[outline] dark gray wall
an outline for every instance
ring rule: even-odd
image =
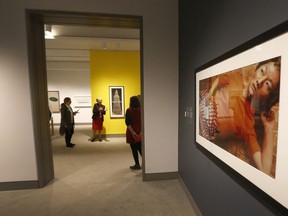
[[[198,67],[208,62],[230,50],[257,36],[288,19],[288,0],[243,0],[239,1],[233,0],[179,0],[179,33],[180,86],[179,109],[179,170],[182,177],[191,194],[203,215],[208,216],[231,215],[235,216],[252,215],[288,215],[287,209],[282,206],[220,161],[195,144],[194,137],[194,123],[184,118],[184,112],[186,107],[193,107],[193,113],[195,105],[194,88],[195,74],[194,70]]]

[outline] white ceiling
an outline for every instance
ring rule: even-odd
[[[55,39],[45,39],[46,53],[46,61],[80,61],[89,62],[89,50],[119,50],[140,51],[140,30],[138,29],[116,28],[77,26],[52,25],[52,33]]]

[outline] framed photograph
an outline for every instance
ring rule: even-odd
[[[59,95],[59,91],[48,91],[48,104],[50,109],[52,113],[59,113],[60,111],[60,106]]]
[[[109,87],[109,91],[110,99],[109,97],[110,113],[110,117],[113,118],[123,118],[125,117],[124,102],[124,87],[122,86],[111,86]]]
[[[195,133],[196,142],[225,163],[288,209],[288,189],[287,185],[288,179],[288,166],[287,123],[288,115],[287,109],[288,103],[286,80],[288,80],[288,48],[284,45],[288,44],[288,22],[285,22],[240,46],[196,69],[196,96],[196,117],[195,121],[196,127]]]
[[[74,101],[72,102],[76,105],[73,106],[76,108],[91,108],[92,106],[92,102],[91,95],[86,95],[84,96],[74,96]]]

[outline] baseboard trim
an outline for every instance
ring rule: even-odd
[[[106,136],[104,137],[111,138],[115,138],[126,137],[126,134],[104,134],[103,137]]]
[[[197,216],[202,216],[202,214],[197,205],[190,192],[184,182],[181,176],[179,174],[179,180],[186,195],[189,201]]]
[[[163,180],[178,179],[179,177],[179,173],[177,172],[168,172],[164,173],[152,173],[146,174],[148,173],[143,173],[143,181],[152,181]]]
[[[30,189],[35,189],[39,188],[39,184],[38,181],[20,181],[18,182],[1,182],[0,185],[0,191],[19,190]]]

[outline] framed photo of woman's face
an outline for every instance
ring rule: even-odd
[[[110,114],[110,118],[123,118],[125,117],[124,102],[124,87],[122,86],[110,86],[109,89],[109,96]]]
[[[288,102],[286,81],[288,80],[288,48],[284,45],[288,43],[288,21],[257,37],[221,56],[196,69],[196,96],[196,116],[195,123],[196,127],[195,134],[196,143],[208,151],[269,195],[288,209],[288,189],[287,185],[288,179],[288,152],[286,123],[288,118],[287,110]]]

